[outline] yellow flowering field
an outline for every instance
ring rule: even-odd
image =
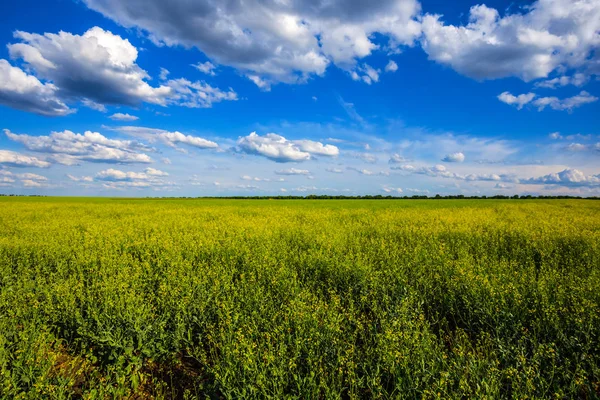
[[[0,198],[0,398],[80,398],[91,399],[124,398],[326,399],[467,398],[595,398],[600,396],[600,202],[585,200],[192,200],[35,198]]]

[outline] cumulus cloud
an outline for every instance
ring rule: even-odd
[[[19,68],[10,66],[6,60],[0,60],[0,102],[16,108],[51,116],[68,114],[73,111],[65,103],[80,101],[85,105],[106,112],[105,105],[121,105],[136,106],[144,102],[164,106],[172,104],[188,107],[211,107],[213,103],[226,100],[237,100],[237,94],[231,89],[224,91],[202,82],[192,82],[182,78],[167,81],[155,88],[147,82],[151,77],[137,63],[138,51],[128,40],[98,27],[93,27],[81,35],[66,32],[38,34],[18,31],[13,35],[21,42],[7,45],[11,58],[24,61],[28,69],[35,71],[35,76],[28,75]],[[163,70],[160,77],[167,78]]]
[[[457,153],[452,153],[445,156],[442,160],[443,162],[456,163],[461,163],[465,161],[465,155],[461,152],[455,152]]]
[[[599,99],[585,91],[581,91],[580,94],[568,98],[560,99],[557,97],[542,97],[536,98],[537,95],[533,93],[523,94],[515,96],[508,92],[504,92],[498,96],[498,99],[503,102],[510,105],[516,105],[519,110],[523,108],[525,105],[530,103],[539,109],[537,111],[541,111],[548,107],[560,111],[570,111],[585,104],[596,102]]]
[[[307,140],[297,140],[292,142],[302,151],[308,152],[313,155],[330,156],[328,157],[339,156],[339,151],[338,147],[329,144],[325,145],[323,143]]]
[[[420,3],[416,0],[386,0],[375,2],[350,2],[339,0],[268,2],[253,0],[242,2],[217,2],[206,0],[193,2],[178,0],[167,3],[160,0],[84,0],[88,6],[128,28],[138,28],[147,33],[152,41],[170,46],[180,45],[196,47],[217,63],[237,68],[258,84],[267,87],[272,82],[301,82],[314,75],[323,75],[330,62],[345,68],[352,67],[356,61],[369,55],[379,47],[373,41],[373,34],[378,33],[387,36],[390,48],[396,48],[400,45],[411,45],[420,32],[420,25],[416,19],[420,11]]]
[[[385,72],[395,72],[398,70],[398,66],[396,62],[392,60],[390,60],[386,66],[385,68]]]
[[[177,131],[172,132],[160,129],[134,126],[119,126],[111,129],[121,133],[146,140],[151,143],[159,142],[172,148],[176,148],[178,144],[183,144],[201,149],[215,149],[219,147],[217,143],[197,136],[187,135]]]
[[[51,165],[49,162],[30,156],[22,154],[17,152],[6,150],[0,150],[0,164],[3,165],[15,167],[29,167],[46,168]]]
[[[72,181],[77,182],[84,182],[89,183],[93,182],[94,178],[91,176],[76,176],[69,174],[65,175]]]
[[[358,66],[355,70],[350,73],[351,78],[356,81],[362,80],[364,82],[369,85],[375,83],[379,81],[379,75],[381,71],[378,69],[376,69],[365,63],[364,65]]]
[[[552,89],[557,89],[555,88],[571,85],[578,87],[585,85],[589,81],[589,77],[585,74],[581,73],[577,73],[571,76],[563,76],[548,80],[544,80],[536,83],[535,87],[541,88]]]
[[[595,102],[598,100],[598,97],[592,96],[587,91],[582,91],[581,93],[572,97],[561,99],[554,97],[544,97],[536,99],[532,104],[538,107],[538,111],[541,111],[548,107],[558,111],[570,111],[583,105]]]
[[[215,76],[216,74],[215,72],[216,66],[211,63],[211,62],[207,61],[207,62],[195,64],[191,65],[199,71],[203,73],[211,76]]]
[[[384,186],[383,188],[382,186],[382,191],[389,194],[402,194],[403,192],[403,191],[400,187],[396,188],[388,186]]]
[[[136,64],[138,51],[128,40],[97,27],[93,27],[82,35],[77,35],[62,31],[57,34],[47,33],[43,35],[19,31],[15,32],[15,38],[22,42],[8,45],[9,52],[12,58],[21,59],[31,68],[36,71],[37,76],[53,82],[63,98],[68,97],[91,100],[99,104],[116,104],[137,105],[143,102],[166,105],[166,97],[172,92],[168,86],[152,87],[146,81],[150,76]]]
[[[149,167],[145,169],[145,173],[149,176],[153,176],[160,177],[169,176],[169,174],[168,173],[154,168]]]
[[[99,133],[86,131],[83,135],[66,130],[62,132],[53,132],[47,136],[32,136],[24,134],[15,134],[8,130],[4,130],[7,137],[11,140],[22,144],[29,150],[42,153],[51,153],[57,156],[54,161],[69,165],[75,164],[78,160],[93,162],[120,163],[151,163],[151,158],[141,151],[150,150],[141,143],[132,141],[109,139]]]
[[[550,134],[549,133],[549,138],[556,140],[558,139],[562,139],[562,134],[561,136],[560,132],[554,132]]]
[[[548,174],[540,177],[521,180],[521,183],[530,184],[559,185],[564,186],[600,186],[600,175],[586,175],[580,170],[568,168],[560,172]]]
[[[521,109],[527,104],[531,102],[537,95],[534,93],[521,94],[517,96],[515,96],[508,92],[504,92],[498,95],[498,99],[502,102],[511,105],[516,105],[517,109]]]
[[[166,173],[152,168],[148,168],[143,172],[123,171],[112,168],[98,172],[95,177],[94,181],[102,182],[104,188],[109,189],[136,188],[140,189],[147,188],[163,189],[163,190],[171,188],[176,185],[172,182],[166,181],[161,178],[169,175]]]
[[[0,103],[13,108],[46,116],[62,116],[67,115],[73,112],[57,95],[58,88],[53,83],[41,83],[35,76],[29,75],[18,67],[11,66],[6,60],[0,59]]]
[[[537,0],[522,13],[509,14],[502,17],[498,11],[485,5],[471,6],[468,24],[457,26],[444,24],[440,15],[424,15],[422,22],[423,37],[422,46],[431,59],[451,67],[461,74],[480,80],[514,76],[526,81],[548,77],[550,73],[561,68],[574,68],[586,73],[593,65],[592,57],[598,45],[597,33],[600,28],[600,8],[597,1],[583,0]]]
[[[125,113],[126,114],[120,113],[116,113],[108,117],[111,118],[109,119],[120,121],[134,121],[140,119],[136,116],[135,116]]]
[[[290,168],[290,169],[279,170],[275,171],[275,174],[280,175],[310,175],[310,171],[306,170],[298,169],[294,168]]]
[[[515,176],[506,174],[484,173],[461,174],[450,171],[443,165],[437,165],[430,167],[421,167],[417,168],[410,165],[405,165],[397,168],[414,174],[425,175],[435,177],[447,178],[464,181],[480,181],[503,182],[517,182],[518,180]]]
[[[362,175],[371,176],[379,175],[384,176],[388,176],[390,172],[385,171],[375,172],[367,169],[363,169],[354,167],[347,167],[348,170],[351,170],[356,172]]]
[[[168,81],[167,83],[172,92],[168,99],[169,102],[182,106],[190,108],[210,108],[214,103],[218,103],[224,101],[234,101],[238,100],[237,94],[231,87],[226,91],[214,87],[204,82],[192,82],[183,78]]]
[[[264,182],[272,182],[270,181],[282,182],[286,180],[283,178],[274,179],[266,178],[254,177],[246,175],[239,177],[243,180],[247,181]]]
[[[277,162],[299,162],[311,159],[311,155],[332,156],[338,156],[339,150],[336,146],[330,145],[324,145],[323,143],[307,140],[289,140],[282,136],[272,133],[261,136],[253,132],[249,135],[244,137],[240,137],[237,142],[237,148],[240,152],[262,156]]]
[[[389,160],[389,164],[395,164],[409,162],[407,161],[410,161],[401,155],[396,153],[392,155]]]

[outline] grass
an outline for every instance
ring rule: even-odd
[[[585,200],[295,201],[87,199],[63,198],[0,198],[0,398],[324,398],[600,398],[600,203]]]

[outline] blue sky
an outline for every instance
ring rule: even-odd
[[[160,0],[25,0],[4,5],[0,20],[0,185],[0,193],[57,195],[164,196],[354,194],[410,195],[417,194],[543,194],[600,195],[600,80],[600,0],[477,1],[385,0],[374,3],[351,0],[249,1],[178,0],[167,3]]]

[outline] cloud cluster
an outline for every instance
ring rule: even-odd
[[[249,135],[244,137],[240,137],[237,142],[237,151],[250,154],[262,156],[277,162],[300,162],[309,160],[313,155],[333,157],[339,155],[339,150],[336,146],[330,145],[324,145],[324,143],[307,140],[289,140],[284,137],[274,133],[267,133],[263,137],[253,132]]]
[[[44,176],[32,173],[14,173],[8,170],[0,170],[0,187],[14,187],[17,183],[17,179],[19,184],[26,188],[37,188],[48,187],[48,178]]]
[[[0,150],[0,165],[15,167],[29,167],[46,168],[51,165],[49,162],[30,156],[22,154],[17,152],[6,150]]]
[[[519,110],[523,108],[526,104],[531,104],[537,107],[538,111],[541,111],[548,107],[558,111],[570,111],[583,105],[598,101],[598,97],[593,96],[585,91],[581,91],[579,94],[568,98],[560,99],[554,96],[550,97],[539,97],[534,93],[520,94],[522,95],[515,96],[508,92],[504,92],[499,95],[498,99],[503,102],[510,105],[516,105]]]
[[[445,156],[442,160],[443,162],[454,163],[461,163],[465,161],[465,155],[461,152],[455,152],[457,153],[452,153]]]
[[[393,168],[392,169],[408,172],[413,174],[426,175],[432,177],[436,177],[447,178],[465,181],[481,181],[504,182],[517,182],[518,180],[515,176],[504,174],[487,174],[483,173],[461,174],[449,171],[444,165],[437,165],[430,167],[415,167],[411,165],[404,165]]]
[[[88,106],[105,112],[105,105],[119,105],[136,106],[147,103],[164,106],[172,104],[188,107],[210,107],[213,103],[226,100],[237,100],[237,94],[231,89],[224,91],[202,82],[193,82],[183,79],[170,80],[156,87],[147,82],[150,78],[147,72],[137,65],[138,51],[128,40],[98,27],[93,27],[81,35],[66,32],[38,34],[18,31],[13,35],[21,42],[7,45],[11,59],[23,60],[28,70],[35,71],[35,76],[29,75],[20,68],[11,65],[5,60],[0,60],[0,102],[15,108],[48,116],[59,116],[74,112],[66,104],[80,102]]]
[[[600,28],[600,8],[596,0],[537,0],[522,13],[509,14],[501,17],[498,11],[485,5],[471,6],[468,24],[458,26],[445,24],[439,15],[424,15],[422,22],[423,37],[422,46],[431,59],[451,67],[461,74],[480,80],[514,76],[526,81],[547,77],[553,72],[567,68],[576,69],[583,73],[590,74],[594,65],[594,56],[599,44],[598,32]]]
[[[576,187],[589,186],[600,186],[600,174],[596,175],[586,175],[580,170],[568,168],[558,173],[553,173],[539,177],[522,180],[521,183],[528,184],[532,184],[555,185]]]
[[[142,172],[123,171],[112,168],[98,172],[93,179],[95,181],[102,182],[103,187],[109,189],[136,188],[148,188],[152,187],[158,189],[166,189],[175,185],[171,182],[166,181],[160,178],[170,175],[168,173],[152,168],[147,168]]]
[[[307,176],[310,175],[310,171],[306,170],[299,169],[293,168],[288,168],[290,169],[279,170],[275,171],[275,174],[280,175],[303,175]]]
[[[135,116],[125,113],[116,113],[108,117],[110,118],[110,119],[118,121],[134,121],[140,119],[136,116]]]
[[[420,3],[416,0],[383,0],[376,3],[344,0],[278,1],[262,1],[258,0],[218,2],[203,0],[192,2],[181,0],[166,2],[159,0],[84,0],[88,6],[128,28],[138,28],[147,33],[149,38],[155,42],[171,46],[180,45],[197,48],[219,64],[232,66],[242,71],[258,85],[266,89],[271,82],[302,82],[312,75],[322,75],[330,63],[349,69],[355,65],[356,61],[369,55],[379,47],[373,41],[373,34],[378,33],[389,38],[389,48],[396,48],[400,45],[411,45],[420,33],[420,25],[416,19],[420,11]]]
[[[0,59],[0,104],[15,108],[23,111],[27,111],[47,116],[63,116],[74,112],[59,98],[57,93],[58,89],[53,83],[42,83],[34,76],[28,74],[19,68],[11,66],[6,60]]]
[[[187,135],[177,131],[172,132],[160,129],[134,126],[122,126],[118,127],[110,128],[116,131],[130,136],[140,138],[146,140],[150,143],[154,143],[159,142],[171,148],[177,148],[177,144],[185,144],[185,145],[201,149],[216,149],[219,147],[217,143],[197,136]]]
[[[34,152],[52,154],[53,160],[59,163],[70,165],[83,161],[111,163],[149,163],[153,161],[144,151],[151,150],[146,146],[136,141],[108,139],[100,133],[87,131],[83,135],[66,130],[62,132],[53,132],[47,136],[32,136],[24,134],[15,134],[8,130],[4,130],[5,135],[11,140],[22,144],[29,150]]]

